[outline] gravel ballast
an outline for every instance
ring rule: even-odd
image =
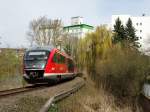
[[[40,109],[48,99],[56,94],[61,93],[59,92],[65,91],[71,88],[76,85],[76,84],[81,82],[84,81],[82,78],[76,77],[75,79],[65,82],[55,85],[45,88],[46,89],[36,90],[31,92],[15,95],[17,96],[8,96],[10,97],[0,99],[0,112],[38,112]]]

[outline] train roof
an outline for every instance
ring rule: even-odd
[[[45,46],[41,47],[32,47],[28,49],[27,50],[27,51],[36,50],[42,50],[51,51],[55,48],[52,46]]]
[[[72,59],[72,57],[71,57],[67,54],[64,52],[63,52],[56,48],[52,46],[44,46],[40,47],[32,47],[28,49],[27,50],[27,51],[36,50],[44,50],[52,52],[50,51],[54,50],[66,57]]]

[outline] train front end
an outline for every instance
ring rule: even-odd
[[[37,83],[46,82],[44,78],[45,67],[47,63],[50,53],[51,52],[47,50],[35,49],[33,50],[29,50],[25,53],[24,58],[24,73],[23,78],[29,83],[34,84],[32,83]]]

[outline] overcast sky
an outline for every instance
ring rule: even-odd
[[[0,47],[5,47],[9,45],[9,47],[14,47],[27,46],[28,44],[27,40],[26,39],[26,33],[28,30],[29,22],[32,20],[41,16],[46,16],[49,18],[56,19],[54,18],[59,18],[63,20],[64,24],[70,24],[70,18],[73,16],[80,16],[84,17],[85,24],[86,23],[87,23],[91,25],[97,25],[101,24],[110,23],[111,21],[111,15],[120,14],[127,14],[135,16],[141,16],[143,12],[144,13],[149,16],[150,14],[150,10],[149,3],[150,5],[150,0],[0,0],[0,35],[2,38],[0,40],[2,43]]]

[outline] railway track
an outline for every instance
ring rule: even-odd
[[[35,90],[42,89],[49,87],[51,87],[55,85],[56,84],[51,84],[51,85],[44,83],[42,84],[31,85],[29,86],[17,88],[6,90],[0,91],[0,99],[6,97],[7,96],[11,96],[23,93]],[[57,85],[67,82],[65,81],[63,82],[61,82],[57,84]]]
[[[60,101],[64,98],[66,97],[77,90],[80,84],[85,81],[82,78],[78,77],[74,78],[76,79],[61,82],[57,84],[49,84],[37,85],[36,87],[30,86],[25,87],[25,89],[31,88],[33,90],[27,90],[27,92],[18,88],[9,90],[4,91],[0,91],[0,112],[13,111],[23,111],[28,112],[32,111],[37,112],[39,111],[45,106],[46,102],[43,102],[47,99],[45,98],[49,99],[54,98],[54,100],[52,100],[52,104],[59,100]],[[47,105],[51,106],[51,102]],[[20,90],[15,90],[18,89]],[[48,108],[49,110],[49,107]]]
[[[31,91],[38,89],[46,88],[48,86],[40,85],[31,85],[33,86],[28,86],[24,87],[11,89],[2,91],[0,91],[0,98],[5,98],[3,97],[15,95],[17,94],[26,92]]]

